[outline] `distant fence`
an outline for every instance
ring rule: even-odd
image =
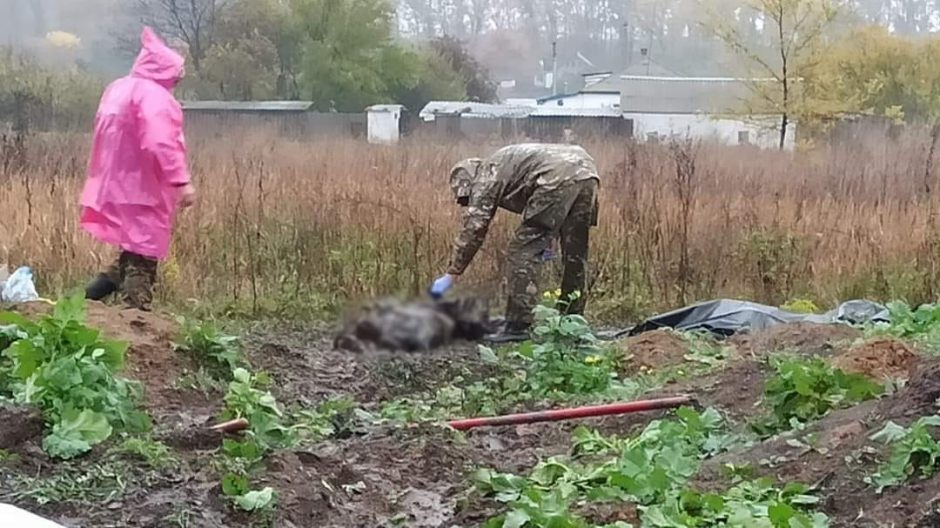
[[[362,113],[281,112],[244,112],[222,111],[187,110],[185,114],[186,132],[188,136],[201,137],[222,136],[229,131],[247,128],[264,128],[272,130],[282,136],[294,138],[316,137],[347,138],[366,137],[366,115]]]
[[[633,121],[619,117],[534,116],[522,118],[473,118],[457,116],[437,116],[434,121],[423,122],[413,127],[414,131],[422,132],[427,135],[446,140],[498,137],[508,140],[524,137],[547,141],[562,141],[569,133],[580,138],[611,137],[633,137]]]
[[[531,138],[547,141],[563,141],[569,133],[579,138],[608,137],[633,137],[633,121],[617,117],[530,116],[523,118],[477,118],[440,115],[433,121],[422,121],[412,114],[404,116],[400,125],[403,135],[415,135],[447,141],[471,139],[499,138],[505,140]],[[264,129],[281,136],[293,138],[366,138],[367,117],[365,113],[330,113],[299,111],[246,111],[190,109],[185,111],[187,136],[195,137],[220,137],[238,131]]]

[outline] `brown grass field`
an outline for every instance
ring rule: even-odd
[[[597,159],[603,179],[600,225],[593,233],[591,315],[600,319],[630,319],[696,300],[725,296],[775,303],[807,298],[823,308],[850,298],[929,300],[936,298],[940,241],[936,217],[938,184],[930,133],[910,128],[900,132],[876,131],[835,146],[795,153],[766,152],[744,147],[718,147],[681,141],[660,145],[640,145],[618,141],[593,141],[583,144]],[[201,195],[198,206],[180,215],[172,256],[162,268],[161,300],[175,307],[190,305],[218,313],[287,316],[317,315],[351,301],[384,294],[418,295],[445,266],[459,216],[446,183],[447,170],[464,155],[485,155],[499,144],[443,144],[412,138],[395,147],[373,147],[355,140],[302,142],[280,139],[258,131],[233,131],[223,139],[190,138],[191,166]],[[0,262],[32,265],[47,296],[79,286],[113,255],[77,229],[78,201],[88,149],[86,136],[29,137],[24,157],[0,159]],[[506,245],[516,219],[503,212],[461,288],[462,292],[500,296]],[[547,276],[545,289],[556,287]]]

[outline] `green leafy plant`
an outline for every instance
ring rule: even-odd
[[[54,424],[52,434],[43,438],[43,449],[51,455],[65,459],[72,458],[90,450],[92,446],[102,442],[109,438],[113,429],[104,415],[86,409],[81,411],[68,406],[58,417],[58,422]]]
[[[724,450],[743,439],[725,432],[726,425],[722,417],[713,409],[699,413],[686,407],[677,411],[675,419],[653,421],[637,436],[630,439],[607,438],[583,428],[575,432],[575,460],[553,457],[539,463],[526,478],[487,470],[478,470],[473,476],[475,487],[479,492],[507,505],[510,511],[491,520],[485,526],[523,526],[532,528],[562,526],[591,526],[570,511],[570,505],[580,501],[629,501],[641,504],[657,504],[682,489],[698,469],[701,459]]]
[[[921,335],[931,334],[940,329],[940,304],[924,304],[915,309],[903,301],[894,301],[887,304],[891,322],[887,327],[890,333],[899,337],[911,337]]]
[[[923,304],[915,309],[903,301],[894,301],[886,305],[891,323],[875,323],[868,326],[867,331],[868,335],[886,335],[894,337],[915,340],[928,349],[935,352],[940,350],[940,303],[934,304]]]
[[[276,494],[272,488],[266,487],[261,490],[252,490],[251,483],[251,475],[263,466],[262,462],[267,448],[258,442],[256,438],[249,438],[242,441],[224,439],[220,456],[216,460],[217,468],[222,475],[221,484],[222,495],[234,505],[245,511],[264,514],[271,513],[276,505]]]
[[[233,504],[245,511],[252,512],[259,512],[273,509],[276,501],[276,495],[272,487],[266,487],[261,490],[251,490],[250,483],[247,476],[236,473],[228,473],[223,477],[222,484],[222,490],[223,496],[230,500]]]
[[[248,491],[242,494],[231,497],[235,504],[243,510],[250,512],[258,512],[272,509],[276,502],[276,495],[272,487],[265,487],[260,490]]]
[[[209,322],[198,323],[188,320],[182,320],[183,331],[182,336],[175,349],[189,354],[210,373],[219,379],[227,380],[235,370],[244,364],[244,360],[241,340],[236,336],[225,334],[214,324]]]
[[[149,418],[136,408],[142,396],[141,385],[118,377],[114,374],[123,368],[127,344],[102,338],[99,331],[85,326],[85,302],[82,293],[59,300],[52,314],[33,322],[16,313],[0,313],[0,324],[15,326],[15,340],[2,352],[7,361],[7,384],[14,400],[18,403],[35,405],[40,408],[51,431],[44,439],[43,447],[51,455],[63,458],[72,458],[88,451],[95,445],[109,438],[114,430],[141,432],[150,429]]]
[[[595,394],[609,390],[616,377],[615,371],[616,363],[609,350],[604,349],[592,332],[587,320],[579,315],[563,315],[557,308],[538,305],[535,309],[534,343],[526,343],[518,348],[518,353],[529,361],[526,367],[526,383],[533,394],[537,397],[565,394]]]
[[[892,445],[891,453],[887,461],[879,467],[877,472],[865,480],[869,483],[878,487],[879,494],[884,488],[901,485],[917,474],[924,478],[928,478],[936,474],[938,461],[940,461],[940,442],[935,441],[929,429],[940,427],[940,416],[921,417],[907,429],[893,422],[888,422],[882,430],[872,436],[872,440]]]
[[[818,358],[810,359],[787,357],[771,359],[775,374],[765,385],[765,399],[772,409],[772,417],[754,424],[755,428],[759,433],[767,435],[813,421],[827,414],[830,410],[850,406],[877,397],[883,393],[883,386],[861,375],[847,373],[833,367],[824,360]]]
[[[641,507],[643,526],[647,528],[670,528],[728,526],[779,528],[824,528],[828,526],[828,518],[823,514],[810,511],[818,502],[817,498],[809,494],[809,489],[803,484],[788,484],[782,489],[775,488],[769,478],[739,483],[721,494],[713,493],[702,494],[692,490],[683,490],[672,494],[661,504]]]
[[[247,419],[249,426],[249,435],[244,441],[224,440],[221,455],[217,460],[222,479],[222,494],[240,509],[257,514],[271,514],[276,504],[276,494],[272,488],[266,487],[260,490],[251,489],[250,481],[252,473],[259,468],[266,453],[271,449],[293,445],[296,440],[294,431],[283,423],[284,414],[270,391],[262,389],[270,383],[264,374],[253,375],[244,368],[236,368],[224,399],[225,405],[223,419]]]
[[[357,404],[355,400],[349,397],[344,397],[325,401],[314,408],[299,411],[293,417],[294,425],[290,426],[301,442],[314,443],[347,431],[354,426],[357,419]]]
[[[287,445],[293,440],[290,429],[282,423],[283,414],[274,396],[269,392],[258,387],[266,384],[267,380],[264,375],[253,375],[244,368],[237,368],[232,374],[233,379],[229,384],[228,391],[224,397],[225,407],[222,419],[233,419],[244,418],[249,422],[251,436],[265,449]]]

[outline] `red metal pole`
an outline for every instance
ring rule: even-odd
[[[620,403],[543,411],[493,417],[475,418],[451,421],[448,425],[455,429],[463,431],[479,427],[514,425],[553,421],[561,421],[582,418],[625,414],[646,411],[673,408],[691,404],[695,401],[691,396],[680,396],[668,398]]]

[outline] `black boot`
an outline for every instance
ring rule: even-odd
[[[100,274],[86,287],[85,294],[85,298],[89,300],[100,301],[104,299],[118,290],[118,285],[113,282],[106,274]]]

